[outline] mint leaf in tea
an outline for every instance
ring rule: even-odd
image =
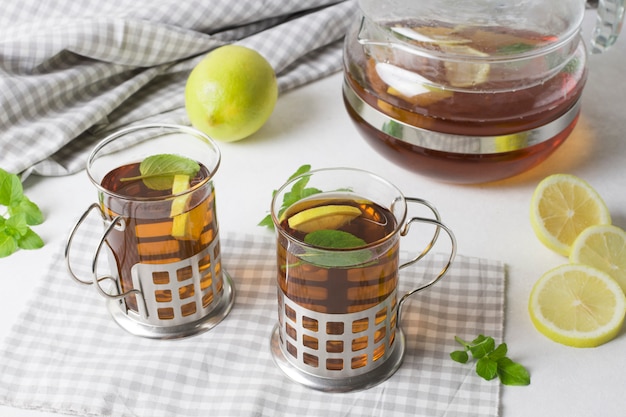
[[[172,189],[175,175],[185,175],[189,177],[194,177],[201,168],[197,162],[182,156],[171,154],[157,154],[145,158],[139,165],[139,175],[123,178],[119,181],[132,181],[141,179],[148,188],[156,190],[168,190]]]

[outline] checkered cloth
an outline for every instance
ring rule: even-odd
[[[292,382],[275,365],[271,356],[270,337],[277,318],[275,243],[269,233],[256,235],[222,234],[221,239],[223,265],[232,277],[236,288],[235,305],[229,315],[216,327],[200,335],[175,341],[146,339],[131,335],[116,325],[95,288],[81,285],[71,279],[66,269],[61,251],[40,283],[0,350],[0,403],[11,406],[85,416],[148,417],[171,416],[335,416],[498,416],[500,382],[486,381],[476,375],[473,365],[455,363],[448,354],[459,347],[454,340],[455,335],[470,340],[480,333],[491,335],[499,342],[503,334],[504,264],[458,255],[448,274],[435,286],[416,295],[404,306],[401,325],[407,339],[407,351],[401,368],[388,380],[365,391],[337,394],[319,392]],[[437,273],[447,260],[447,255],[435,253],[401,271],[401,292],[407,291],[411,284]],[[85,244],[98,238],[95,232],[76,239],[74,270],[79,273],[88,271],[92,251]]]
[[[33,172],[43,175],[62,175],[84,169],[86,155],[96,142],[112,131],[136,122],[189,123],[184,108],[184,86],[189,72],[208,51],[225,44],[236,43],[253,48],[265,56],[276,71],[281,92],[340,70],[342,38],[349,24],[355,21],[356,1],[320,0],[293,1],[275,0],[80,0],[21,0],[4,2],[0,18],[0,167],[11,172]]]

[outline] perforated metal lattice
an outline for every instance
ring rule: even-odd
[[[143,323],[158,326],[173,326],[193,322],[206,316],[214,309],[219,299],[219,295],[223,288],[223,279],[221,265],[219,239],[215,239],[203,251],[189,258],[176,262],[164,264],[136,264],[130,269],[134,288],[138,289],[142,292],[138,297],[138,313],[129,309],[126,313],[132,318]]]
[[[335,377],[342,378],[356,376],[369,372],[382,364],[391,353],[395,337],[397,299],[395,290],[382,302],[373,307],[359,312],[342,314],[331,314],[316,312],[302,307],[285,296],[284,292],[279,287],[278,292],[279,326],[280,342],[285,358],[299,370],[321,377]]]

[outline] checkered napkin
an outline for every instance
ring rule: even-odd
[[[500,382],[485,381],[476,375],[473,366],[455,363],[447,355],[459,347],[454,340],[455,334],[468,340],[483,332],[501,341],[503,331],[504,265],[498,262],[458,255],[448,274],[435,286],[414,296],[404,307],[401,324],[407,340],[407,349],[403,365],[390,379],[368,390],[337,394],[319,392],[292,382],[274,364],[270,351],[270,336],[277,320],[274,239],[269,235],[221,234],[222,263],[233,279],[236,289],[235,305],[229,315],[216,327],[205,333],[181,340],[153,340],[130,335],[116,325],[95,288],[78,284],[68,275],[61,252],[44,277],[0,350],[0,404],[84,416],[146,417],[173,416],[383,416],[387,417],[410,416],[498,416]],[[401,292],[425,277],[434,276],[447,261],[447,255],[435,253],[401,272]],[[84,262],[73,266],[77,274],[88,270],[92,252],[78,240],[73,257]],[[95,232],[83,242],[98,238]]]
[[[63,175],[84,168],[86,156],[96,142],[114,130],[138,122],[189,123],[184,108],[184,86],[189,72],[208,51],[224,44],[236,43],[253,48],[265,56],[276,71],[281,92],[335,72],[341,68],[341,40],[357,9],[356,1],[320,0],[293,1],[275,0],[46,0],[4,1],[0,18],[0,152],[0,167],[11,172],[33,172],[43,175]]]

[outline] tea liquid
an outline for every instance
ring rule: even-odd
[[[356,257],[354,265],[348,260],[346,266],[324,266],[325,262],[322,257],[328,256],[328,252],[321,255],[313,250],[307,253],[293,253],[286,240],[279,238],[278,251],[279,266],[278,271],[278,284],[289,298],[306,308],[317,312],[342,314],[360,311],[376,305],[389,296],[397,286],[398,254],[398,238],[389,238],[396,227],[396,217],[387,209],[372,202],[336,197],[328,199],[314,199],[304,200],[291,207],[288,214],[292,216],[305,209],[325,205],[349,205],[359,208],[363,213],[339,229],[364,240],[368,245],[388,238],[392,242],[364,248],[362,252],[370,254],[364,258],[360,256]],[[281,227],[296,240],[304,242],[305,234],[289,227],[288,218],[281,223]],[[350,250],[327,249],[332,257],[342,257],[350,259]]]
[[[390,48],[388,58],[368,56],[361,47],[348,47],[347,60],[346,83],[360,98],[374,108],[394,119],[412,126],[436,132],[469,136],[504,136],[539,128],[562,116],[580,100],[586,78],[584,45],[580,44],[569,61],[551,77],[537,81],[537,73],[549,73],[554,57],[548,56],[510,65],[471,66],[465,67],[400,53]],[[577,118],[548,140],[532,146],[516,143],[517,138],[504,138],[498,144],[498,152],[484,153],[465,152],[461,149],[447,151],[410,144],[368,124],[346,101],[347,110],[367,140],[379,151],[399,163],[436,178],[461,182],[477,182],[503,178],[530,168],[543,160],[564,141],[574,128]],[[549,42],[549,37],[530,32],[501,27],[461,28],[454,35],[463,40],[462,47],[472,49],[477,54],[488,56],[509,50],[513,52],[533,49],[537,44]],[[420,94],[411,95],[402,79],[394,76],[408,71],[421,75],[430,82]],[[455,88],[455,79],[467,80],[475,77],[476,83],[462,82]],[[419,22],[400,22],[397,26],[416,27]],[[458,74],[454,71],[469,71],[469,75]],[[440,84],[441,88],[431,87]]]
[[[199,253],[209,246],[217,236],[217,221],[215,213],[215,197],[212,185],[201,187],[191,193],[183,212],[177,216],[184,216],[184,233],[173,236],[175,216],[172,216],[172,205],[171,190],[156,190],[146,187],[142,180],[123,181],[120,179],[140,176],[139,163],[135,163],[118,167],[107,174],[100,183],[103,187],[120,197],[102,193],[102,204],[109,221],[121,214],[125,224],[124,230],[114,229],[108,236],[106,241],[116,261],[119,275],[120,291],[126,292],[134,288],[130,269],[136,264],[164,264],[180,261],[191,257]],[[201,280],[201,289],[204,290],[212,284],[210,269],[211,256],[207,256],[200,262]],[[191,189],[211,175],[207,168],[200,164],[201,169],[190,182]],[[176,296],[182,299],[193,297],[194,285],[183,285]],[[138,312],[136,296],[132,294],[125,298],[127,308]],[[190,278],[191,267],[177,271],[177,280],[181,282]],[[173,296],[170,292],[163,290],[154,295],[158,301],[170,301]],[[167,309],[159,309],[159,318],[165,320],[173,318],[174,312]],[[152,278],[155,284],[168,284],[162,279],[170,279],[155,273]],[[203,308],[210,304],[214,295],[212,292],[202,300]],[[194,304],[190,304],[189,311],[182,311],[183,316],[195,313]],[[215,265],[215,271],[221,272],[221,265]]]

